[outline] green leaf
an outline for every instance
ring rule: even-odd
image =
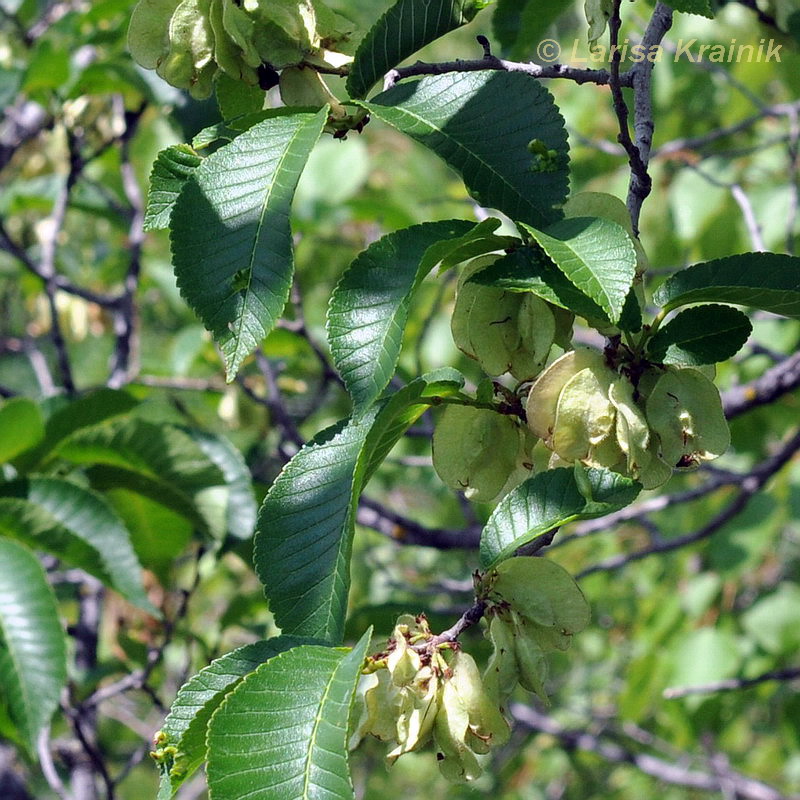
[[[104,491],[104,495],[124,522],[131,535],[132,542],[138,557],[142,564],[157,574],[163,585],[168,585],[174,578],[175,559],[185,550],[195,529],[202,529],[203,521],[193,524],[164,505],[140,493],[117,487]],[[98,467],[98,472],[106,473],[110,468]],[[97,481],[93,480],[92,484],[97,489]]]
[[[260,510],[254,545],[254,563],[277,623],[284,633],[308,636],[335,643],[342,640],[350,579],[350,560],[356,507],[361,490],[381,461],[404,432],[430,405],[426,397],[456,393],[462,382],[452,370],[421,377],[402,389],[382,404],[369,410],[357,420],[338,424],[320,434],[293,457],[272,485]]]
[[[136,417],[114,421],[75,433],[58,448],[58,455],[72,463],[97,466],[88,470],[89,478],[97,488],[107,489],[119,487],[136,491],[178,512],[216,539],[222,538],[227,530],[231,497],[220,498],[220,489],[226,488],[226,479],[222,469],[186,430],[171,425],[152,423]]]
[[[472,73],[454,73],[403,82],[363,104],[375,116],[431,149],[461,176],[470,194],[481,205],[498,209],[511,218],[537,226],[546,226],[563,216],[556,207],[564,203],[568,188],[568,146],[564,122],[549,92],[534,79],[521,73],[494,71],[481,71]],[[540,158],[528,148],[533,141],[544,151],[553,150],[554,154],[543,169]]]
[[[60,478],[32,477],[0,485],[0,532],[23,540],[36,549],[52,553],[71,565],[84,569],[118,591],[131,602],[156,617],[161,614],[148,600],[142,584],[141,567],[132,547],[129,534],[121,520],[101,495]]]
[[[433,246],[440,242],[455,249],[475,226],[472,222],[452,220],[444,222],[425,223],[384,236],[359,255],[345,272],[333,292],[329,307],[327,327],[329,343],[334,362],[354,402],[354,416],[360,414],[378,398],[390,381],[398,360],[412,295],[423,279],[446,253],[442,247],[437,247],[434,258],[430,256]]]
[[[44,422],[40,409],[34,402],[26,398],[19,397],[8,400],[0,408],[0,463],[6,463],[21,453],[32,448],[44,438],[45,431]]]
[[[433,371],[415,380],[388,398],[382,408],[365,442],[364,457],[360,466],[359,474],[363,475],[363,486],[367,483],[383,460],[404,433],[429,407],[429,402],[425,398],[455,396],[464,386],[465,381],[463,375],[455,369],[445,367]]]
[[[161,480],[134,470],[101,463],[84,471],[93,489],[105,493],[113,493],[117,490],[133,493],[143,500],[154,501],[166,511],[180,515],[187,522],[191,524],[191,528],[211,537],[222,534],[219,530],[212,531],[208,521],[197,507],[192,495]]]
[[[222,505],[227,532],[236,539],[248,539],[253,535],[258,509],[253,489],[250,471],[241,453],[224,437],[200,431],[185,429],[186,433],[195,441],[213,464],[221,471],[226,489],[219,501]]]
[[[743,613],[741,620],[743,628],[762,649],[773,656],[785,656],[790,657],[800,649],[800,586],[783,580],[778,586],[776,591],[760,598]]]
[[[641,305],[637,297],[636,288],[632,287],[625,299],[620,317],[616,324],[621,330],[637,333],[642,329],[643,322]]]
[[[300,646],[276,656],[247,676],[225,700],[212,717],[208,740],[209,750],[208,779],[211,796],[216,800],[277,800],[315,800],[352,800],[354,795],[348,767],[347,739],[350,708],[370,638],[368,631],[352,651],[308,645]]]
[[[311,636],[336,643],[341,642],[349,585],[349,565],[358,488],[355,473],[366,436],[376,416],[374,411],[355,423],[334,426],[316,437],[293,457],[272,485],[260,510],[255,533],[254,565],[278,625],[284,633]]]
[[[671,667],[671,674],[668,679],[671,686],[678,687],[695,686],[726,679],[736,675],[742,660],[742,653],[740,644],[733,631],[704,627],[686,633],[671,643],[670,649],[662,653]],[[700,697],[686,699],[691,704],[701,701]]]
[[[630,236],[637,254],[637,270],[640,274],[648,269],[649,263],[645,252],[639,240],[634,234],[630,214],[624,201],[614,195],[601,192],[584,191],[570,196],[564,206],[563,210],[565,217],[598,217],[608,219],[620,225]]]
[[[222,471],[212,461],[197,442],[185,430],[169,424],[154,423],[135,417],[111,422],[75,433],[58,448],[58,455],[72,462],[84,464],[99,463],[131,469],[185,490],[197,490],[225,483]]]
[[[709,0],[675,0],[670,4],[675,11],[700,15],[709,18],[714,18],[715,15],[710,4]]]
[[[485,525],[480,542],[480,563],[482,568],[487,569],[513,554],[518,548],[539,536],[569,522],[603,516],[628,505],[638,496],[641,486],[636,482],[605,469],[575,467],[554,469],[539,473],[523,482],[500,502]]]
[[[612,323],[618,322],[627,296],[632,286],[636,269],[636,253],[631,238],[619,224],[605,218],[575,217],[559,221],[542,232],[526,225],[524,227],[575,287],[599,305],[604,311]]]
[[[357,99],[364,98],[374,84],[399,63],[429,43],[451,31],[471,21],[480,9],[489,4],[490,0],[399,0],[384,13],[366,34],[357,49],[346,85],[350,97]]]
[[[16,459],[15,464],[18,471],[26,471],[39,464],[49,455],[53,453],[63,441],[76,432],[129,412],[139,404],[137,400],[125,392],[107,389],[101,389],[78,399],[64,404],[55,411],[46,421],[44,440],[31,450],[24,452]]]
[[[288,297],[293,271],[293,257],[289,215],[294,189],[307,159],[324,126],[328,112],[324,109],[315,114],[297,113],[277,115],[260,122],[205,159],[184,186],[173,209],[171,240],[175,272],[181,293],[212,334],[222,350],[229,380],[233,379],[245,357],[253,351],[273,327]]]
[[[511,58],[521,59],[531,52],[531,47],[542,39],[550,26],[570,4],[565,0],[498,0],[492,20],[494,36]]]
[[[167,148],[159,153],[151,171],[146,210],[143,225],[145,231],[168,228],[173,207],[185,183],[203,161],[189,145],[179,144]]]
[[[680,312],[669,322],[661,327],[648,344],[648,356],[656,361],[684,366],[693,366],[716,363],[731,358],[746,342],[752,330],[752,325],[747,316],[737,309],[725,305],[709,304],[695,307]]]
[[[265,92],[258,86],[251,86],[243,81],[232,77],[225,72],[220,71],[216,77],[215,88],[215,93],[221,116],[225,120],[232,120],[246,114],[256,114],[263,110],[265,98]]]
[[[495,234],[494,232],[501,224],[500,220],[490,217],[478,223],[466,236],[460,238],[457,243],[446,240],[431,247],[430,251],[426,254],[429,258],[439,261],[439,273],[444,271],[475,257],[520,246],[522,241],[517,237]]]
[[[793,318],[800,318],[800,258],[772,253],[746,253],[701,263],[688,267],[669,278],[655,293],[653,301],[668,311],[686,304],[700,302],[721,302],[749,306]]]
[[[0,682],[0,686],[13,718],[31,754],[35,754],[38,735],[45,729],[58,706],[60,693],[67,680],[65,636],[59,619],[56,599],[38,559],[26,548],[15,542],[0,538]]]
[[[279,108],[253,112],[225,121],[219,122],[200,130],[192,139],[191,146],[196,150],[202,150],[213,144],[232,141],[242,133],[263,120],[295,114],[297,109]]]
[[[159,800],[171,797],[182,783],[205,761],[207,753],[206,736],[211,717],[228,693],[238,685],[242,678],[279,653],[309,642],[305,639],[281,636],[273,639],[259,641],[239,648],[215,660],[184,684],[178,692],[162,727],[165,738],[164,745],[174,745],[183,756],[180,760],[181,769],[171,776],[167,769],[162,772]]]
[[[610,324],[607,314],[600,306],[575,287],[540,248],[527,246],[520,248],[497,260],[488,267],[473,274],[468,280],[483,285],[499,287],[509,291],[524,292],[528,291],[555,305],[572,311],[576,314],[590,320]]]

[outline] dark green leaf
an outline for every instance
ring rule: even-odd
[[[202,448],[186,431],[173,425],[148,422],[137,417],[115,421],[76,432],[57,449],[59,456],[75,463],[86,464],[104,464],[133,470],[187,491],[194,491],[225,484],[223,473]]]
[[[642,309],[636,294],[635,286],[627,293],[620,318],[616,325],[622,330],[637,333],[641,330],[643,322],[642,315]]]
[[[521,242],[518,237],[494,234],[494,232],[501,224],[500,220],[490,217],[480,222],[466,235],[460,238],[457,243],[447,240],[432,246],[425,257],[439,262],[439,273],[475,257],[519,246]]]
[[[564,10],[571,4],[565,0],[498,0],[493,17],[493,29],[495,36],[510,57],[516,59],[530,58],[534,51],[535,45],[542,40],[547,30]]]
[[[19,397],[8,400],[0,408],[0,464],[11,460],[21,453],[32,448],[41,441],[45,433],[44,421],[39,407],[31,400]]]
[[[22,539],[33,548],[52,553],[71,565],[84,569],[118,591],[131,602],[155,616],[161,615],[148,600],[142,584],[141,567],[131,545],[129,534],[121,520],[102,496],[66,480],[46,477],[33,477],[0,485],[0,532]]]
[[[504,50],[510,54],[520,35],[521,31],[522,16],[527,7],[535,4],[535,0],[497,0],[492,19],[493,34]]]
[[[216,539],[221,539],[229,529],[229,517],[234,513],[233,504],[240,485],[232,496],[223,465],[216,462],[192,433],[172,425],[151,423],[136,417],[116,421],[75,433],[62,444],[58,451],[60,456],[74,463],[97,466],[87,471],[96,489],[126,488],[140,493],[179,513]]]
[[[377,415],[373,410],[356,423],[335,426],[319,435],[295,455],[274,482],[260,510],[255,537],[254,564],[278,625],[284,633],[311,636],[336,643],[342,638],[349,585],[349,565],[358,487],[355,480],[355,473],[366,436]]]
[[[680,312],[669,322],[661,327],[648,344],[648,355],[654,360],[684,366],[711,364],[729,359],[745,344],[752,330],[750,320],[740,311],[729,306],[712,304],[694,307]]]
[[[275,656],[246,677],[224,701],[211,720],[208,740],[209,750],[208,779],[211,795],[217,800],[277,800],[353,800],[354,795],[349,773],[347,746],[348,723],[352,699],[364,661],[370,636],[369,631],[349,654],[338,649],[307,645],[301,646]]]
[[[232,141],[242,133],[261,121],[296,113],[296,109],[278,108],[280,109],[271,109],[245,114],[239,117],[216,123],[200,130],[192,139],[191,146],[196,150],[203,150],[213,144]]]
[[[221,116],[225,120],[232,120],[246,114],[255,114],[263,110],[265,98],[265,92],[258,86],[252,86],[221,71],[217,76],[215,84],[215,93]]]
[[[800,45],[800,11],[795,11],[788,15],[786,22],[786,30],[794,39]]]
[[[485,525],[480,541],[480,561],[482,568],[487,569],[513,554],[520,547],[537,537],[571,521],[599,517],[629,505],[639,494],[641,487],[637,482],[603,469],[575,467],[554,469],[539,473],[523,482],[500,502]]]
[[[471,21],[479,10],[487,5],[491,0],[403,0],[398,0],[370,29],[360,43],[350,70],[346,86],[349,95],[356,100],[365,97],[374,84],[391,69],[418,50],[443,35]]]
[[[287,300],[293,272],[293,258],[289,214],[296,183],[328,117],[325,108],[316,114],[298,113],[272,117],[257,124],[205,159],[183,188],[173,210],[171,239],[176,277],[181,292],[215,338],[223,352],[229,379],[233,378],[242,362],[272,329]]]
[[[204,520],[188,522],[188,517],[177,514],[161,502],[155,501],[141,493],[116,486],[104,490],[104,495],[124,521],[130,533],[134,548],[141,563],[157,574],[163,585],[169,585],[174,579],[175,560],[187,547],[195,530],[204,530]],[[100,466],[95,469],[104,475],[113,468]],[[100,482],[93,479],[92,485],[96,487]]]
[[[496,261],[486,268],[472,275],[469,280],[483,285],[496,286],[507,290],[520,292],[529,291],[553,304],[569,310],[589,320],[609,324],[608,317],[601,307],[574,286],[541,249],[530,247],[522,247]]]
[[[366,484],[382,461],[404,433],[421,415],[430,406],[424,398],[454,396],[464,387],[464,377],[457,370],[445,367],[422,376],[388,398],[367,437],[364,450],[365,457],[360,464],[359,473],[362,477],[362,486]]]
[[[58,706],[60,693],[67,680],[65,636],[59,620],[55,597],[38,560],[30,551],[16,542],[0,538],[0,673],[0,686],[13,718],[31,754],[36,754],[37,737],[47,725]]]
[[[171,797],[182,783],[205,761],[207,752],[206,739],[208,726],[212,715],[229,692],[238,685],[242,678],[279,653],[309,642],[305,639],[281,636],[273,639],[259,641],[239,648],[215,660],[183,685],[179,691],[163,724],[162,730],[166,738],[164,744],[176,746],[183,756],[180,762],[182,769],[172,776],[166,771],[162,773],[160,799],[162,795],[167,798]]]
[[[102,492],[115,492],[115,490],[125,490],[138,496],[136,500],[136,504],[145,499],[157,503],[164,509],[179,515],[195,529],[207,535],[213,536],[209,524],[195,504],[191,494],[160,479],[135,470],[105,464],[101,462],[96,466],[90,467],[84,471],[93,489]],[[151,513],[152,509],[148,508],[147,514]]]
[[[125,392],[106,389],[102,389],[65,404],[56,410],[45,423],[45,439],[32,450],[24,452],[16,459],[15,464],[18,470],[25,471],[40,463],[44,458],[50,454],[66,439],[75,432],[127,413],[138,405],[138,401]]]
[[[636,253],[631,239],[622,226],[608,219],[596,217],[573,217],[557,222],[542,232],[526,225],[524,227],[575,287],[601,307],[612,323],[617,323],[621,315],[625,300],[632,286],[636,269]]]
[[[260,510],[255,539],[254,562],[277,623],[284,633],[309,636],[334,643],[342,640],[350,577],[350,560],[356,507],[360,493],[379,463],[403,433],[430,405],[423,398],[435,393],[443,395],[456,393],[463,381],[457,373],[449,371],[419,378],[355,421],[336,425],[320,434],[289,462],[273,484]]]
[[[216,500],[222,507],[228,533],[238,539],[249,539],[253,534],[258,509],[255,498],[250,471],[241,453],[224,437],[194,430],[185,429],[186,433],[196,442],[209,459],[222,473],[226,489]]]
[[[378,398],[390,381],[397,364],[410,305],[414,291],[438,261],[445,257],[446,244],[456,247],[476,224],[464,221],[453,220],[445,222],[425,223],[387,235],[373,244],[350,265],[333,291],[328,312],[328,338],[334,362],[353,400],[355,416],[359,415]],[[444,247],[436,247],[435,259],[430,257],[432,246],[443,241]]]
[[[709,0],[675,0],[669,4],[676,11],[695,14],[710,18],[714,18],[714,14]]]
[[[673,275],[655,293],[654,302],[668,310],[690,303],[701,302],[725,302],[754,307],[789,317],[800,318],[800,258],[772,253],[746,253],[694,265]]]
[[[555,207],[564,203],[568,188],[568,146],[564,122],[550,94],[534,79],[521,73],[484,71],[422,78],[401,83],[364,104],[372,114],[430,148],[460,174],[469,192],[481,205],[498,209],[511,218],[542,227],[560,218],[563,214]],[[546,152],[552,149],[553,155],[544,166],[528,146],[533,143]]]
[[[169,225],[171,212],[184,184],[200,164],[202,160],[190,146],[185,144],[179,144],[167,148],[159,153],[151,171],[144,225],[144,230],[166,229]]]

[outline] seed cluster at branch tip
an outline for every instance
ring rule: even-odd
[[[717,388],[700,369],[644,362],[638,365],[623,359],[612,365],[605,353],[589,348],[577,348],[553,362],[537,379],[531,388],[527,402],[527,420],[530,428],[552,452],[550,466],[580,462],[588,466],[604,467],[639,480],[648,490],[668,481],[673,469],[689,469],[724,453],[731,440]]]
[[[509,740],[510,728],[498,705],[486,692],[480,673],[472,657],[461,650],[457,643],[437,643],[424,616],[403,615],[399,618],[385,650],[369,658],[356,693],[357,714],[350,742],[351,749],[357,746],[364,736],[371,735],[393,745],[386,757],[390,764],[403,754],[420,749],[433,739],[437,752],[439,769],[447,779],[458,782],[472,780],[482,773],[475,754],[484,754]]]
[[[249,85],[266,89],[277,84],[278,71],[289,70],[289,74],[282,82],[281,91],[285,104],[321,107],[330,102],[335,117],[346,114],[315,69],[335,70],[350,62],[349,47],[351,24],[318,0],[139,0],[133,12],[128,33],[128,45],[133,58],[145,68],[153,69],[170,84],[189,91],[194,97],[205,98],[211,93],[215,76],[220,71]]]

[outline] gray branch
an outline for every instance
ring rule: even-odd
[[[762,782],[726,767],[723,775],[719,769],[709,772],[692,769],[677,760],[673,762],[660,757],[632,750],[610,740],[609,736],[580,729],[568,728],[553,718],[525,705],[516,703],[511,705],[510,711],[517,723],[532,731],[548,734],[556,739],[564,749],[594,753],[610,763],[627,764],[662,782],[708,792],[721,792],[724,786],[734,787],[739,800],[797,800]]]
[[[766,682],[777,681],[781,682],[797,680],[800,676],[800,668],[788,668],[786,669],[773,670],[751,678],[733,678],[694,686],[666,688],[663,692],[663,696],[667,699],[675,699],[694,694],[707,694],[725,691],[736,691],[749,688]]]

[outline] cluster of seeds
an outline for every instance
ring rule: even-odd
[[[497,703],[486,693],[481,675],[473,658],[454,643],[437,644],[424,616],[403,615],[399,618],[385,651],[369,658],[357,692],[359,714],[350,744],[352,749],[368,734],[392,745],[386,759],[391,763],[403,754],[420,749],[432,740],[435,744],[439,768],[445,777],[455,782],[471,780],[479,776],[482,771],[476,756],[506,742],[510,734],[510,728]]]
[[[510,373],[518,382],[519,408],[492,409],[487,397],[478,396],[476,405],[448,406],[439,417],[433,440],[433,464],[445,484],[463,491],[471,499],[491,503],[524,480],[537,465],[555,467],[579,463],[592,467],[602,467],[638,480],[648,490],[664,484],[675,470],[690,469],[725,452],[731,440],[718,391],[712,381],[714,367],[687,367],[653,362],[617,340],[605,350],[571,345],[573,314],[528,292],[511,292],[469,280],[497,259],[496,254],[474,259],[466,266],[459,281],[451,326],[455,344],[491,377]],[[549,458],[538,459],[535,452],[550,450]],[[554,345],[565,352],[552,361]],[[539,440],[544,448],[533,451]]]
[[[266,89],[277,84],[280,71],[284,103],[288,105],[313,105],[319,107],[329,102],[340,108],[315,68],[336,69],[353,59],[347,54],[352,25],[318,0],[139,0],[133,12],[128,34],[129,49],[135,60],[145,68],[154,69],[162,78],[175,87],[188,90],[194,97],[205,98],[211,93],[215,77],[220,72],[249,85]]]
[[[588,348],[579,348],[566,353],[541,374],[531,388],[527,402],[528,425],[553,453],[551,465],[580,462],[589,466],[605,467],[639,480],[645,488],[655,488],[668,480],[674,469],[692,468],[725,452],[730,442],[730,436],[717,389],[709,378],[698,369],[651,363],[633,374],[624,363],[614,370],[602,352]]]
[[[390,744],[387,761],[391,764],[403,754],[421,749],[431,741],[435,746],[438,765],[444,777],[455,782],[471,781],[482,773],[480,757],[508,741],[511,729],[504,715],[505,704],[517,684],[547,700],[544,685],[547,674],[546,652],[567,649],[574,635],[588,625],[589,607],[578,585],[561,566],[541,558],[509,558],[483,576],[477,588],[485,612],[486,634],[493,644],[493,654],[482,676],[473,658],[447,637],[434,636],[424,616],[401,615],[384,650],[368,658],[358,686],[350,747],[355,748],[368,734]]]

